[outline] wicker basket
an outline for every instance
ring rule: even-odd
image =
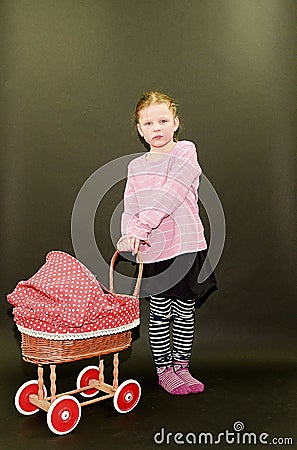
[[[31,336],[22,332],[22,342],[21,346],[23,359],[27,362],[38,364],[55,364],[74,361],[111,353],[116,353],[125,349],[131,345],[132,337],[131,331],[125,331],[119,333],[84,339],[66,340],[55,340]],[[133,295],[135,297],[139,297],[140,286],[143,268],[140,254],[138,254],[139,260],[139,272]],[[114,263],[119,253],[117,250],[114,254],[110,264],[110,291],[115,295],[120,295],[114,293],[113,280],[113,273]]]
[[[132,344],[131,331],[128,331],[120,333],[92,338],[75,340],[53,340],[37,337],[35,337],[22,333],[22,356],[25,361],[37,364],[55,364],[74,361],[110,353],[115,353],[123,350],[127,348]]]

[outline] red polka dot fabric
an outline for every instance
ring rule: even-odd
[[[131,296],[115,295],[109,292],[105,292],[96,278],[86,267],[75,258],[68,254],[60,251],[53,251],[47,254],[45,264],[28,280],[19,282],[13,292],[8,295],[7,299],[13,306],[14,319],[19,330],[31,335],[51,339],[78,339],[111,334],[128,330],[139,324],[139,299]]]

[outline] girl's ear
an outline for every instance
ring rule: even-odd
[[[137,122],[137,127],[138,133],[139,133],[142,138],[143,136],[143,135],[140,124],[138,123]]]
[[[174,120],[175,124],[174,132],[175,131],[178,129],[179,125],[179,118],[176,116]]]

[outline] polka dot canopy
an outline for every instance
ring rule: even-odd
[[[52,339],[80,339],[110,334],[129,330],[139,324],[139,300],[131,296],[116,295],[104,290],[94,275],[81,263],[77,259],[66,253],[59,251],[53,251],[47,254],[45,264],[28,280],[19,282],[13,292],[7,296],[7,301],[14,306],[13,311],[14,319],[19,330],[30,335]]]

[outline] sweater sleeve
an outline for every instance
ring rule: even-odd
[[[121,221],[121,232],[122,236],[129,234],[129,228],[135,226],[139,210],[139,206],[137,201],[137,197],[135,194],[135,190],[133,182],[133,177],[131,173],[131,169],[129,164],[128,169],[127,179],[124,194],[124,210],[122,214]]]
[[[142,240],[147,241],[150,233],[152,229],[157,228],[161,221],[172,214],[176,209],[180,205],[184,202],[192,185],[194,180],[199,178],[201,174],[201,169],[198,163],[195,145],[188,141],[183,147],[179,148],[178,155],[167,155],[171,158],[170,163],[170,168],[164,178],[164,182],[161,187],[151,192],[151,199],[150,206],[140,211],[135,220],[131,221],[128,228],[128,232]]]

